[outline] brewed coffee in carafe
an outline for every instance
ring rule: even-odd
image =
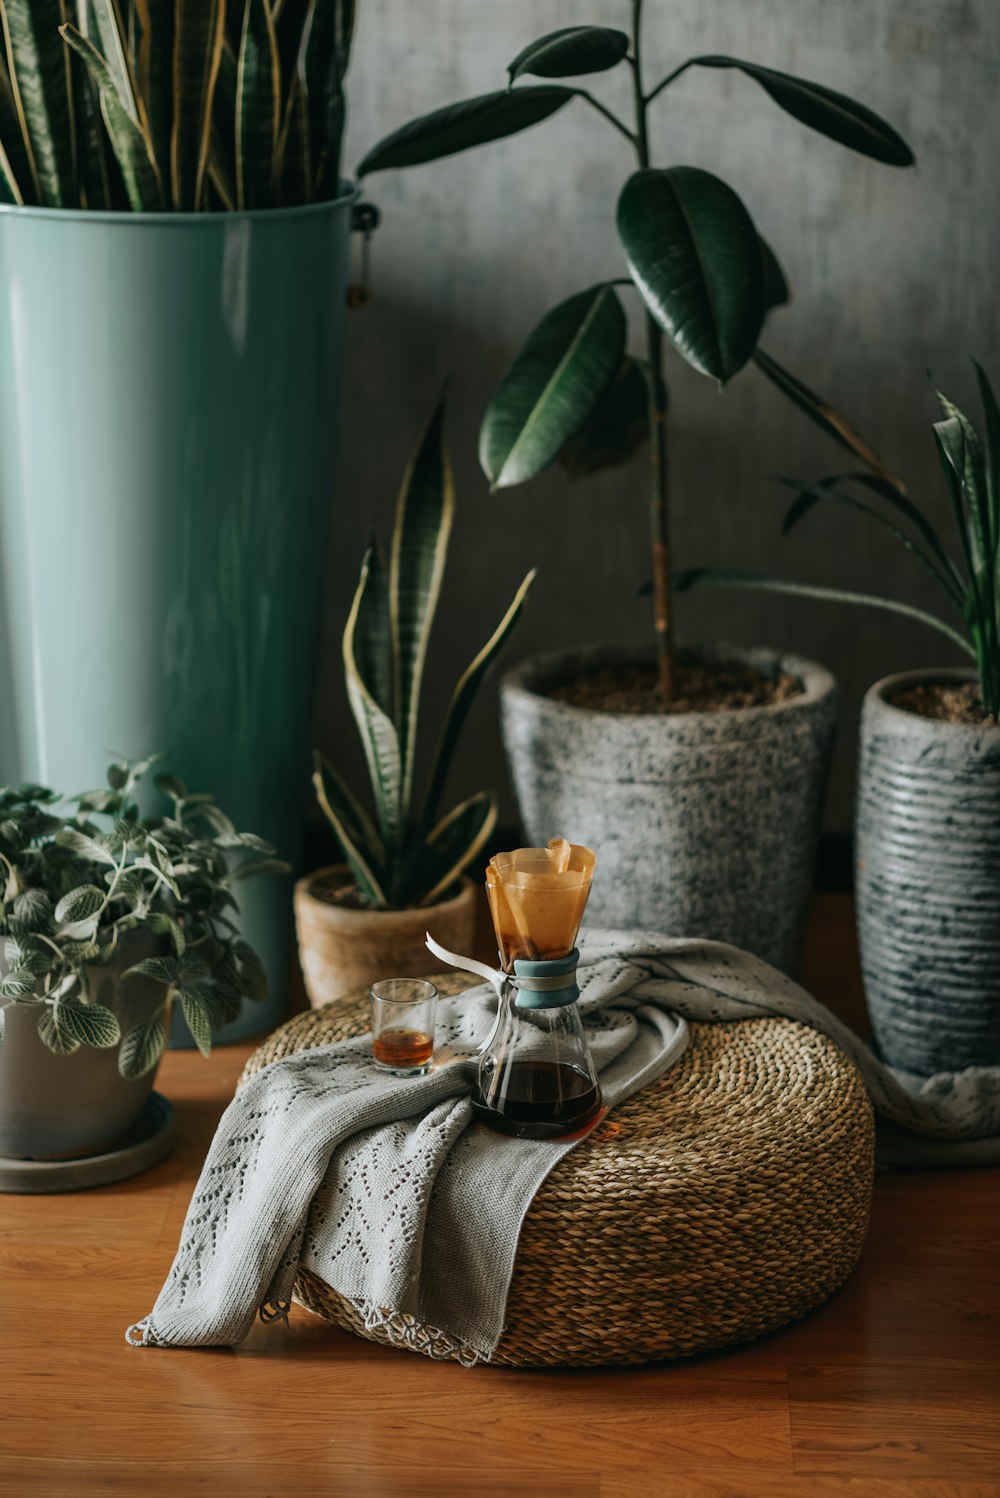
[[[557,1137],[575,1132],[591,1123],[601,1107],[600,1089],[576,1005],[578,996],[576,940],[592,882],[595,854],[559,838],[544,848],[521,849],[494,856],[487,870],[487,890],[505,981],[500,990],[498,1021],[480,1059],[479,1086],[473,1104],[477,1117],[493,1129],[525,1138]]]

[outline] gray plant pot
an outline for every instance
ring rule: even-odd
[[[1000,727],[961,725],[932,720],[890,705],[887,698],[901,688],[933,682],[970,680],[972,672],[943,669],[902,673],[877,682],[866,695],[862,710],[856,829],[858,924],[866,997],[878,1047],[889,1064],[925,1075],[981,1064],[1000,1064]]]
[[[118,1070],[118,1047],[98,1050],[83,1045],[71,1056],[56,1055],[46,1047],[37,1034],[39,1011],[35,1006],[7,1002],[4,1007],[4,1039],[0,1049],[0,1155],[21,1159],[47,1159],[83,1156],[112,1149],[125,1137],[141,1111],[152,1088],[156,1069],[134,1081],[122,1078]],[[119,1020],[123,1035],[163,1006],[164,985],[143,976],[120,977],[130,964],[161,949],[160,941],[144,932],[124,937],[118,959],[104,969],[93,989],[97,1001],[113,1010]]]
[[[642,646],[610,646],[535,658],[506,675],[501,686],[503,734],[525,831],[532,845],[560,835],[596,849],[597,871],[586,919],[592,925],[644,928],[677,936],[702,936],[734,943],[789,973],[798,968],[812,883],[824,785],[836,714],[836,689],[831,673],[811,661],[772,650],[716,645],[697,652],[700,659],[749,665],[768,673],[788,672],[804,683],[803,695],[779,705],[713,713],[630,715],[589,710],[552,700],[545,690],[593,666],[626,664],[651,657]]]

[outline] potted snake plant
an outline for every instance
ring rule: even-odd
[[[13,688],[0,743],[8,777],[87,786],[103,774],[103,745],[168,743],[194,782],[225,797],[233,815],[297,857],[302,809],[294,789],[306,767],[324,553],[336,443],[340,349],[355,189],[339,175],[344,93],[355,6],[347,0],[0,0],[0,278],[0,527]],[[275,1000],[245,1017],[243,1031],[276,1015],[292,927],[279,888],[266,878],[248,896],[243,914],[270,974]]]
[[[594,921],[721,938],[749,948],[781,968],[794,969],[803,937],[825,773],[835,718],[835,683],[822,667],[781,652],[729,647],[678,653],[672,594],[665,350],[722,386],[750,364],[787,394],[795,379],[758,346],[766,315],[790,298],[782,268],[738,194],[719,177],[698,167],[654,165],[651,131],[654,104],[693,70],[725,70],[755,82],[787,115],[839,144],[884,164],[905,168],[914,159],[904,140],[871,109],[826,87],[746,60],[716,54],[691,57],[653,84],[643,71],[643,0],[632,0],[631,30],[572,24],[529,43],[507,66],[507,88],[449,105],[404,125],[366,153],[358,176],[419,165],[521,131],[572,105],[594,109],[631,155],[613,211],[624,264],[547,312],[519,350],[487,408],[480,432],[480,462],[495,489],[527,482],[558,460],[573,477],[628,460],[645,440],[654,608],[648,642],[584,649],[529,661],[501,683],[504,736],[527,839],[542,844],[557,831],[596,849],[604,875],[591,900]],[[577,79],[625,68],[631,81],[632,116],[624,120]],[[626,302],[638,300],[643,351],[630,351]]]
[[[441,726],[426,781],[418,790],[415,774],[420,700],[429,640],[438,608],[455,507],[454,483],[446,445],[443,400],[417,445],[399,493],[387,568],[376,545],[368,549],[343,635],[342,652],[348,701],[363,746],[370,784],[370,810],[328,759],[317,752],[312,784],[346,861],[300,879],[294,892],[300,956],[309,997],[315,1007],[356,992],[379,977],[435,970],[424,943],[426,931],[452,950],[471,952],[475,933],[475,890],[465,872],[484,848],[497,820],[496,792],[481,790],[442,814],[444,791],[462,728],[479,689],[516,626],[535,574],[529,571],[493,633],[458,679]]]
[[[929,626],[969,657],[971,666],[916,669],[882,679],[869,689],[862,707],[856,812],[856,904],[865,991],[877,1045],[888,1063],[919,1075],[1000,1063],[1000,565],[1000,411],[986,372],[975,366],[983,410],[982,435],[954,402],[938,391],[941,416],[933,431],[958,543],[957,556],[904,487],[873,472],[839,474],[814,483],[785,479],[797,492],[784,521],[787,532],[817,506],[835,503],[887,528],[930,577],[945,601],[945,618],[899,601],[732,569],[698,568],[678,579],[680,587],[756,587],[895,611]]]
[[[171,773],[155,776],[162,808],[156,815],[141,813],[135,787],[161,754],[140,761],[115,760],[108,768],[106,787],[70,799],[70,809],[61,809],[59,794],[31,782],[0,789],[0,936],[0,1156],[38,1160],[83,1156],[113,1149],[134,1123],[148,1098],[163,1046],[168,1005],[176,1000],[201,1051],[208,1056],[214,1031],[235,1017],[245,999],[260,1004],[267,996],[267,978],[258,955],[238,932],[236,890],[242,879],[289,871],[256,835],[241,833],[209,795],[193,793]]]

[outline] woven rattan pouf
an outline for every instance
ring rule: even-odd
[[[688,1051],[662,1078],[611,1112],[590,1136],[560,1162],[542,1184],[524,1222],[509,1294],[507,1323],[492,1362],[513,1366],[623,1364],[682,1356],[759,1336],[802,1316],[836,1290],[857,1261],[867,1231],[873,1176],[874,1118],[860,1076],[835,1043],[799,1023],[770,1017],[729,1024],[693,1024]],[[250,1058],[241,1080],[279,1057],[367,1031],[368,1001],[363,995],[297,1017],[274,1033]],[[314,1274],[301,1272],[294,1297],[312,1311],[365,1338],[415,1348],[413,1325],[369,1331],[347,1303]],[[471,980],[435,976],[441,993],[458,993]],[[418,1350],[444,1355],[431,1332]]]

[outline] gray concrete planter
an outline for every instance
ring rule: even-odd
[[[627,715],[585,709],[553,700],[545,690],[589,668],[650,658],[642,647],[611,646],[536,658],[507,674],[500,687],[505,745],[526,834],[532,845],[560,835],[596,849],[599,863],[586,919],[592,925],[644,928],[677,936],[704,936],[737,944],[787,972],[795,972],[801,953],[836,706],[836,688],[831,674],[812,661],[770,650],[718,645],[697,652],[701,659],[746,664],[768,673],[788,672],[803,682],[804,693],[783,704],[714,713]]]
[[[0,1156],[38,1160],[82,1157],[114,1149],[126,1135],[142,1109],[152,1089],[156,1069],[139,1079],[123,1079],[118,1070],[118,1047],[100,1050],[84,1046],[70,1056],[56,1055],[47,1048],[37,1034],[38,1010],[33,1006],[7,1002],[4,1007],[4,1041],[0,1049]],[[118,960],[97,972],[103,975],[94,986],[95,999],[117,1014],[123,1035],[164,1005],[164,985],[139,975],[121,979],[125,967],[161,949],[161,940],[140,932],[123,938]]]
[[[981,1064],[1000,1064],[1000,727],[960,725],[929,719],[893,706],[886,699],[901,688],[932,682],[970,680],[970,671],[915,671],[887,678],[872,686],[863,703],[856,819],[858,923],[866,996],[878,1047],[889,1064],[926,1075]]]

